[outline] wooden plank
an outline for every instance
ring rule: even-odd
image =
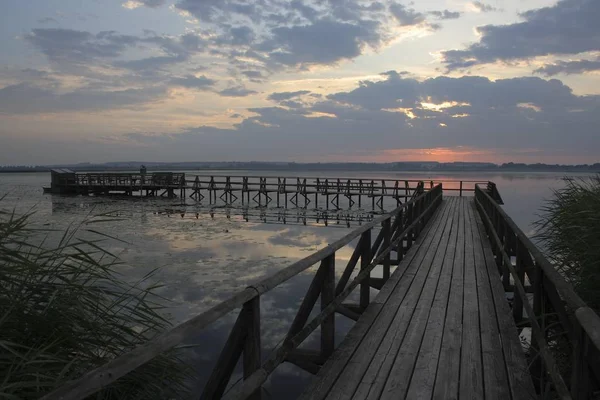
[[[434,390],[433,399],[441,399],[446,400],[458,398],[458,394],[460,373],[458,365],[460,365],[462,326],[463,292],[464,268],[464,219],[459,218],[458,229],[458,234],[451,285],[452,289],[450,293],[448,307],[445,321],[437,375]]]
[[[477,297],[479,304],[479,310],[481,337],[482,367],[485,391],[484,396],[486,400],[499,400],[510,399],[511,395],[502,345],[499,333],[495,306],[489,280],[490,278],[488,268],[485,260],[483,242],[487,241],[487,237],[482,237],[479,230],[476,211],[471,201],[469,209],[471,220],[474,225],[472,231],[474,247],[475,270],[477,282]],[[496,269],[492,269],[492,279],[500,279]]]
[[[489,240],[482,240],[483,249],[488,273],[492,296],[497,317],[497,322],[505,363],[505,368],[507,373],[511,394],[513,399],[530,399],[535,398],[535,393],[521,344],[512,317],[512,313],[508,305],[502,283],[498,277],[496,262],[491,249],[491,245]],[[478,213],[476,219],[479,232],[482,238],[486,237],[485,229]]]
[[[461,352],[460,381],[459,391],[461,399],[472,399],[477,400],[482,398],[484,393],[481,352],[481,338],[476,274],[475,270],[474,249],[472,230],[477,228],[474,221],[471,220],[466,199],[461,201],[464,212],[465,229],[464,232],[465,238],[464,259],[463,330]]]
[[[412,260],[406,258],[402,262],[409,261],[411,274],[407,274],[399,283],[387,302],[384,310],[361,348],[357,352],[332,390],[332,398],[349,398],[357,388],[357,396],[367,395],[373,387],[375,392],[380,393],[385,385],[387,374],[392,367],[395,358],[391,355],[396,353],[401,343],[409,321],[414,311],[428,274],[431,263],[445,227],[452,205],[446,205],[439,219]]]
[[[430,249],[429,252],[434,254],[425,283],[419,296],[413,314],[407,323],[408,327],[400,346],[397,350],[395,345],[391,346],[395,351],[389,353],[394,359],[382,392],[380,398],[386,400],[404,398],[408,389],[415,365],[422,346],[428,347],[432,344],[423,342],[425,330],[427,326],[432,309],[432,305],[442,275],[441,270],[449,242],[450,235],[455,219],[452,217],[460,202],[454,199],[454,204],[448,217],[439,242],[435,249]],[[378,395],[375,384],[368,396],[372,398]]]
[[[454,259],[458,235],[457,223],[459,209],[455,206],[453,214],[453,221],[454,229],[451,230],[447,248],[442,267],[442,276],[440,279],[423,339],[423,343],[427,345],[421,348],[407,394],[406,398],[411,399],[431,399],[436,377],[444,326],[451,286],[452,273],[454,265]]]
[[[365,338],[377,334],[372,323],[383,310],[390,310],[390,308],[384,305],[391,295],[394,288],[401,281],[408,283],[414,276],[419,263],[410,263],[417,256],[420,246],[428,246],[433,237],[425,233],[415,244],[404,257],[402,264],[392,275],[373,303],[371,303],[351,330],[340,346],[322,368],[316,378],[302,395],[300,399],[311,400],[324,399],[338,379],[339,376]],[[443,215],[446,207],[443,202],[436,212],[434,219],[428,225],[429,232],[433,232],[443,220]]]

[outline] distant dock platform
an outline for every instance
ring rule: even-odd
[[[97,195],[120,194],[127,196],[137,195],[151,197],[159,196],[176,197],[176,191],[179,190],[181,197],[185,195],[186,182],[184,173],[164,172],[140,173],[77,173],[67,169],[52,169],[51,174],[51,188],[44,188],[45,193],[80,195]]]

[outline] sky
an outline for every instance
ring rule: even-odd
[[[2,0],[0,10],[0,165],[127,161],[275,161],[318,162],[475,161],[565,164],[600,162],[600,0],[424,0],[418,1],[368,0]]]

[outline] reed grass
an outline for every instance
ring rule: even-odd
[[[145,342],[171,326],[163,314],[165,301],[156,294],[157,285],[151,284],[153,273],[147,275],[135,284],[129,284],[117,273],[122,262],[105,248],[107,237],[96,230],[94,223],[98,222],[98,218],[89,219],[62,232],[44,232],[32,228],[32,213],[21,215],[0,210],[0,399],[36,399],[58,387],[66,381],[74,379]],[[95,394],[94,399],[161,399],[186,397],[190,368],[182,361],[180,352],[174,350],[158,357]],[[49,237],[59,234],[60,241],[49,246]]]
[[[545,251],[547,256],[587,304],[595,310],[600,312],[600,174],[592,177],[576,179],[566,179],[566,186],[559,190],[554,191],[554,196],[542,206],[540,219],[536,223],[538,230],[537,238]]]

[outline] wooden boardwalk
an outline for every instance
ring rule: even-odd
[[[433,218],[375,299],[369,306],[343,342],[321,369],[312,385],[305,392],[303,399],[526,399],[534,398],[534,390],[517,332],[488,239],[472,198],[446,197]]]

